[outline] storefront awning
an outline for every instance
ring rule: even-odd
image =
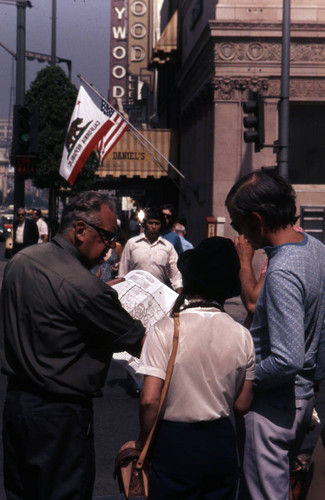
[[[155,47],[153,49],[153,54],[151,63],[154,65],[157,64],[162,64],[169,61],[171,57],[172,52],[177,50],[177,32],[178,16],[178,12],[176,9],[173,15],[163,31],[163,32]]]
[[[142,178],[153,177],[157,179],[167,175],[168,169],[167,162],[157,153],[152,149],[150,149],[151,153],[145,148],[137,138],[134,132],[127,131],[120,140],[105,158],[103,164],[95,174],[102,178],[109,176],[117,177],[124,176],[131,178],[135,176]],[[172,139],[172,130],[152,129],[154,130],[142,130],[140,133],[168,160],[174,163],[174,142]],[[163,167],[162,169],[154,159],[155,158],[160,162]]]

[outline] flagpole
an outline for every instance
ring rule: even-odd
[[[148,146],[144,143],[142,141],[139,137],[135,137],[148,152],[153,161],[157,163],[160,168],[168,175],[168,170],[165,168],[163,166],[157,158],[155,158],[153,152],[149,150]],[[185,196],[184,191],[176,182],[171,176],[170,178],[171,180],[176,186],[182,195],[185,201],[186,201],[186,197]],[[134,134],[133,130],[129,131],[136,136],[136,134]],[[189,185],[191,189],[193,188],[191,187],[193,186]],[[141,133],[141,137],[143,137]],[[197,194],[194,192],[193,190],[194,194]],[[150,141],[149,144],[151,144]]]
[[[77,77],[88,86],[99,97],[109,106],[113,108],[118,115],[127,123],[130,128],[135,134],[145,148],[149,151],[146,145],[142,141],[148,143],[151,148],[162,158],[166,161],[169,166],[185,181],[193,192],[193,193],[197,194],[197,192],[186,178],[159,150],[145,137],[124,117],[122,113],[115,109],[100,93],[93,85],[89,83],[80,75]],[[158,164],[165,171],[166,171],[161,165],[159,161]],[[142,137],[140,140],[138,136]]]
[[[88,83],[81,75],[78,75],[79,79],[82,81],[92,90],[104,101],[111,107],[115,110],[118,115],[124,119],[130,128],[134,131],[136,135],[140,135],[143,140],[148,143],[149,143],[150,147],[162,157],[180,176],[181,177],[185,180],[185,176],[154,146],[153,146],[151,142],[140,133],[125,117],[122,113],[111,105],[99,92],[93,85]]]

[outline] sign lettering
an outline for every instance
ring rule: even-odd
[[[114,105],[118,99],[123,99],[127,94],[128,83],[127,68],[128,55],[127,40],[128,33],[127,20],[127,0],[111,0],[111,51],[110,66],[111,70],[110,79],[110,87],[109,98]]]

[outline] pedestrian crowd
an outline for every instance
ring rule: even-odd
[[[31,217],[30,219],[26,217],[26,212],[24,208],[18,208],[13,226],[13,254],[14,254],[31,245],[38,243],[46,243],[48,240],[48,228],[47,224],[42,217],[42,213],[40,209],[32,209]]]
[[[50,240],[40,210],[34,209],[31,221],[27,219],[25,209],[19,208],[14,228],[14,256],[6,266],[0,300],[0,353],[2,372],[9,378],[3,417],[4,483],[8,500],[36,500],[92,499],[95,471],[92,400],[101,395],[113,353],[125,351],[139,358],[138,374],[144,377],[139,404],[140,431],[137,438],[122,445],[120,451],[143,448],[157,418],[158,422],[150,452],[149,500],[187,499],[192,500],[290,500],[295,498],[291,487],[290,472],[310,426],[315,408],[315,395],[325,374],[325,245],[297,227],[295,191],[281,176],[260,170],[238,179],[224,200],[233,229],[238,233],[233,240],[218,236],[205,239],[195,246],[186,239],[186,221],[178,220],[172,204],[146,208],[142,223],[133,213],[128,225],[129,239],[123,237],[114,202],[106,194],[92,191],[80,193],[64,208],[58,233]],[[171,312],[147,330],[123,308],[112,285],[121,281],[130,271],[139,269],[146,271],[179,294]],[[325,453],[323,430],[315,448],[306,482],[299,498],[307,500],[324,499]],[[240,295],[248,313],[244,326],[233,319],[225,310],[225,301]],[[171,378],[162,410],[159,405],[173,348],[176,316],[179,321],[179,340]],[[254,277],[253,258],[257,249],[265,249],[267,259],[259,277]]]

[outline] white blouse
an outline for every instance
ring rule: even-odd
[[[225,313],[213,307],[197,307],[186,309],[180,313],[180,329],[178,349],[172,376],[162,415],[165,420],[188,422],[207,421],[229,416],[243,380],[254,380],[255,356],[254,345],[249,331]],[[137,373],[165,379],[168,362],[171,354],[174,328],[174,320],[170,317],[166,317],[158,322],[149,330],[141,354],[139,367]]]

